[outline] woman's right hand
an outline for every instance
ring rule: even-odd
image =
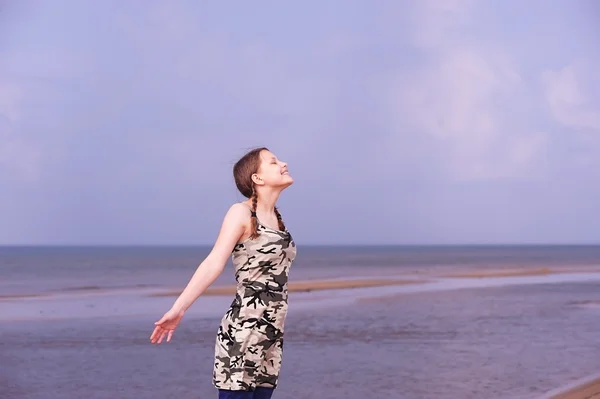
[[[154,323],[156,327],[150,337],[151,343],[156,344],[154,343],[160,344],[166,335],[167,337],[166,343],[170,341],[174,331],[176,329],[184,315],[184,310],[178,310],[172,309],[165,313],[158,321]]]

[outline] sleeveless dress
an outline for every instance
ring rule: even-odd
[[[236,295],[228,310],[221,320],[216,339],[213,375],[213,385],[218,389],[250,391],[258,387],[276,388],[282,359],[284,324],[288,307],[288,275],[290,267],[296,256],[296,246],[289,232],[272,229],[258,222],[257,228],[259,235],[255,240],[249,238],[236,244],[232,252],[232,257],[237,285]]]

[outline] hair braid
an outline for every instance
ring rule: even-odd
[[[276,206],[274,210],[275,211],[276,217],[277,217],[279,230],[284,231],[286,230],[286,228],[281,215]]]
[[[252,204],[251,219],[251,231],[250,238],[254,239],[258,237],[259,233],[258,232],[258,219],[256,214],[257,204],[257,199],[258,201],[256,190],[255,192],[254,187],[252,187],[252,191],[251,200]]]

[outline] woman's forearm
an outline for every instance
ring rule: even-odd
[[[206,290],[216,279],[222,272],[224,268],[224,265],[220,265],[208,258],[200,264],[185,288],[174,303],[172,308],[181,311],[186,311],[195,301],[199,296],[203,294]]]

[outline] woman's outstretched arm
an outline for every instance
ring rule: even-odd
[[[234,204],[228,211],[224,218],[219,234],[212,250],[202,263],[200,264],[187,285],[172,307],[177,310],[187,310],[194,302],[216,279],[222,272],[231,253],[234,247],[244,233],[248,223],[249,213],[248,208],[241,204]]]
[[[155,328],[150,338],[152,343],[160,343],[166,334],[168,342],[187,309],[195,302],[216,279],[222,272],[234,247],[248,228],[249,222],[249,212],[247,207],[242,204],[233,204],[226,214],[216,241],[210,253],[198,267],[185,288],[174,303],[171,309],[159,320],[155,324]]]

